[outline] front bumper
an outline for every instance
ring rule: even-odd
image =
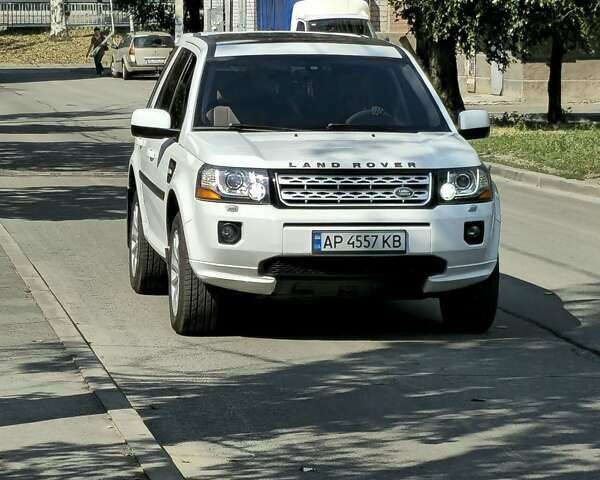
[[[267,295],[281,293],[282,279],[265,273],[260,264],[275,257],[294,258],[315,258],[312,254],[312,230],[406,230],[408,238],[406,257],[413,257],[418,268],[417,258],[435,258],[444,261],[443,272],[431,271],[421,279],[411,270],[398,266],[397,281],[388,275],[385,282],[393,288],[397,282],[397,296],[402,296],[412,276],[420,296],[434,296],[438,293],[464,287],[485,280],[493,271],[497,263],[500,232],[500,218],[499,201],[497,197],[493,202],[473,204],[441,205],[434,208],[378,209],[280,209],[265,205],[235,205],[195,201],[192,209],[183,220],[191,267],[198,277],[208,284],[248,293]],[[219,221],[242,222],[242,240],[236,245],[218,244],[217,225]],[[485,225],[484,242],[479,245],[468,245],[464,239],[464,223],[472,221],[483,221]],[[342,285],[355,282],[354,276],[334,275],[326,283]],[[365,275],[362,280],[378,280]],[[305,276],[304,281],[311,279]]]

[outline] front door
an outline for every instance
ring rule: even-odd
[[[149,230],[147,237],[150,243],[157,249],[161,249],[166,246],[167,236],[166,225],[164,221],[166,204],[170,178],[170,167],[176,156],[172,154],[178,148],[178,139],[140,139],[143,143],[140,154],[140,173],[144,190],[143,194]],[[185,107],[195,64],[195,57],[188,49],[181,49],[174,60],[154,104],[154,108],[165,110],[171,114],[171,128],[180,130],[185,116]]]

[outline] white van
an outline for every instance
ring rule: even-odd
[[[300,31],[323,32],[354,34],[369,37],[375,37],[374,30],[369,22],[370,17],[369,6],[365,0],[303,0],[296,2],[292,10],[291,31]]]

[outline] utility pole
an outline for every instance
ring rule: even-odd
[[[183,5],[183,0],[175,0],[175,43],[178,44],[183,34],[183,14],[184,10]]]

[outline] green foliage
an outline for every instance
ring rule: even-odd
[[[591,51],[600,39],[600,0],[507,0],[519,7],[520,17],[515,32],[518,39],[518,48],[514,48],[514,53],[525,59],[529,58],[534,50],[548,43],[551,38],[558,39],[564,53],[578,49]]]
[[[174,6],[172,2],[165,0],[157,0],[153,1],[143,0],[115,0],[115,8],[128,11],[133,15],[136,26],[141,29],[156,30],[162,30],[172,32],[174,31]]]
[[[448,40],[456,42],[461,50],[469,55],[478,52],[484,53],[490,61],[495,61],[505,68],[510,62],[509,52],[515,49],[520,38],[515,34],[521,25],[519,6],[517,1],[507,0],[389,0],[398,16],[405,18],[415,31],[420,30],[434,42],[440,42]]]
[[[558,128],[547,126],[541,129],[521,122],[512,127],[497,127],[493,129],[493,134],[488,139],[472,141],[473,145],[484,161],[489,161],[551,174],[556,174],[567,178],[586,179],[600,179],[600,127],[596,124],[582,124],[567,128]]]

